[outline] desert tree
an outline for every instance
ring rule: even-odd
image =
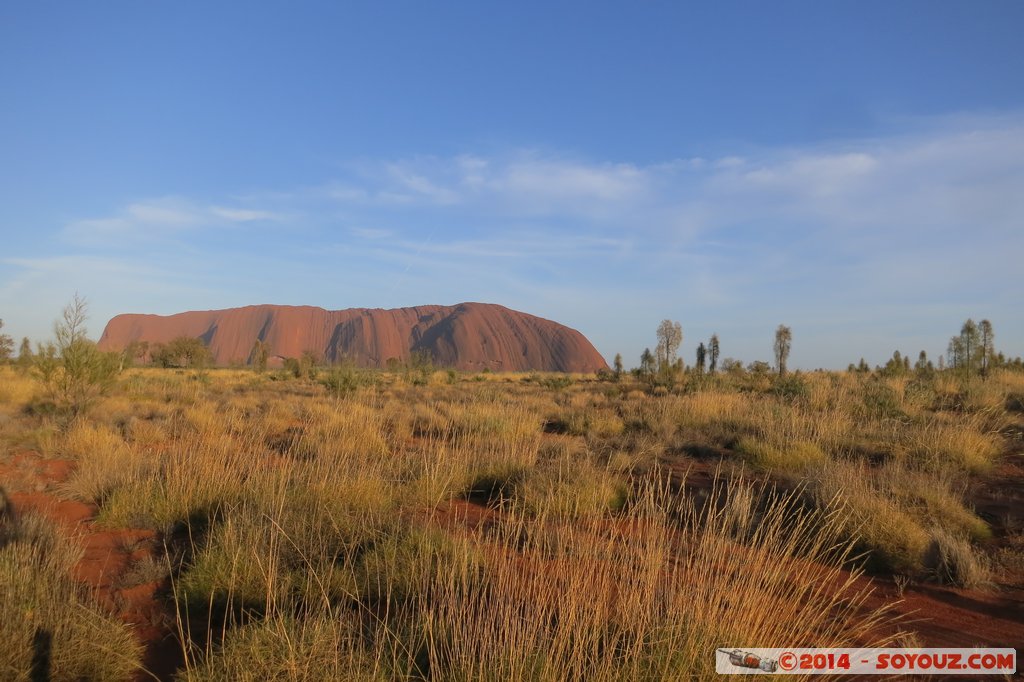
[[[882,369],[882,374],[889,376],[898,376],[909,372],[909,356],[903,356],[899,350],[896,350],[886,364]]]
[[[790,353],[792,336],[790,327],[780,324],[775,332],[774,353],[777,369],[780,376],[784,375],[786,371],[786,364]]]
[[[150,357],[150,342],[143,340],[136,340],[129,343],[126,347],[124,353],[126,365],[132,365],[136,362],[146,362]]]
[[[72,300],[62,311],[61,318],[55,322],[54,329],[57,348],[62,353],[79,341],[86,339],[86,322],[88,318],[88,302],[76,291]]]
[[[649,348],[645,348],[641,355],[640,362],[639,373],[642,378],[650,378],[654,373],[656,365],[654,356],[651,352]]]
[[[617,353],[614,358],[613,364],[614,378],[617,382],[621,379],[623,372],[623,361],[621,353]]]
[[[757,375],[766,375],[771,371],[771,367],[768,362],[761,360],[756,360],[749,363],[746,368],[749,373]]]
[[[302,376],[312,380],[316,379],[318,370],[317,369],[321,362],[321,355],[314,350],[308,349],[303,351],[299,359],[299,363]]]
[[[164,344],[154,344],[150,349],[149,353],[153,363],[166,368],[188,368],[203,369],[213,361],[210,351],[201,339],[194,337],[180,336]]]
[[[945,367],[945,361],[944,356],[940,354],[937,361],[937,365],[939,372],[944,371]]]
[[[969,377],[977,361],[980,348],[980,336],[978,327],[972,319],[968,319],[962,327],[960,336],[963,350],[963,365]]]
[[[665,319],[659,325],[657,329],[657,338],[658,342],[656,348],[658,369],[664,371],[670,370],[675,360],[676,353],[683,340],[683,334],[680,323]]]
[[[147,356],[149,348],[148,342],[137,340],[131,340],[120,353],[120,366],[121,370],[134,366],[137,361],[143,359]]]
[[[266,371],[269,354],[269,346],[263,339],[256,339],[252,348],[250,355],[250,361],[253,368],[257,373],[262,373]]]
[[[20,345],[17,363],[18,367],[22,370],[27,370],[32,366],[34,359],[34,355],[31,344],[28,337],[23,337]]]
[[[979,350],[982,377],[987,377],[995,355],[994,346],[994,333],[991,322],[984,318],[979,324],[980,341]]]
[[[713,375],[717,369],[720,352],[719,341],[717,334],[713,334],[710,339],[708,347],[709,365],[709,370]]]
[[[60,318],[55,322],[54,329],[56,342],[39,346],[35,359],[35,367],[49,396],[58,407],[74,415],[82,414],[101,395],[113,385],[119,372],[120,364],[118,354],[101,352],[86,336],[86,323],[88,316],[88,303],[77,292],[73,299],[63,310]]]
[[[0,332],[0,362],[4,362],[8,360],[13,353],[14,347],[14,341],[11,336]],[[0,330],[2,330],[4,324],[2,319],[0,319]]]
[[[964,350],[963,340],[961,336],[955,336],[950,339],[947,349],[948,364],[951,369],[955,370],[959,369],[963,366]]]
[[[914,369],[917,374],[927,374],[932,372],[934,368],[931,361],[928,358],[925,350],[921,350],[914,366]]]
[[[12,337],[6,334],[0,333],[0,362],[6,362],[12,355],[14,348],[14,342]],[[3,320],[0,318],[0,331],[3,327]]]
[[[703,342],[701,342],[696,349],[696,369],[699,374],[704,374],[706,366],[707,350]]]

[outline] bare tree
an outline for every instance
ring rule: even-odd
[[[682,342],[683,338],[683,334],[680,323],[665,319],[658,326],[657,333],[658,343],[656,349],[659,370],[666,370],[671,367],[675,359],[676,353]]]
[[[786,364],[790,353],[792,336],[790,327],[780,324],[775,333],[774,352],[777,368],[780,376],[784,375],[786,371]]]
[[[78,342],[86,339],[86,321],[88,317],[88,302],[76,291],[71,302],[63,309],[61,317],[54,326],[56,341],[58,350],[63,353]]]

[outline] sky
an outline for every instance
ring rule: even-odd
[[[1024,3],[1016,1],[598,2],[133,2],[9,2],[0,4],[0,318],[14,338],[50,339],[54,320],[76,291],[90,301],[90,334],[97,339],[110,316],[126,312],[166,314],[265,303],[369,308],[484,301],[552,319],[582,331],[609,361],[617,352],[633,367],[663,318],[682,323],[684,358],[692,364],[695,345],[717,332],[724,357],[769,360],[776,325],[792,327],[791,366],[841,368],[862,358],[879,365],[894,352],[938,356],[966,318],[992,320],[998,350],[1024,356],[1024,39]]]

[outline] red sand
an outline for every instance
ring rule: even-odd
[[[21,452],[0,464],[0,477],[10,513],[17,515],[29,512],[39,513],[78,540],[84,553],[72,570],[72,577],[84,585],[100,606],[132,626],[136,636],[145,649],[144,665],[161,679],[169,679],[180,662],[180,646],[175,639],[172,613],[165,599],[161,599],[158,593],[167,588],[167,579],[133,585],[123,584],[123,578],[133,563],[152,557],[159,559],[156,532],[146,529],[105,529],[94,524],[97,508],[93,505],[60,497],[59,485],[68,478],[75,465],[70,461],[44,458],[33,452]],[[153,676],[141,671],[136,679],[151,680]]]

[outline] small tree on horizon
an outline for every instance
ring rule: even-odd
[[[947,348],[948,366],[954,370],[960,369],[963,365],[964,350],[962,337],[958,336],[951,337]]]
[[[658,371],[669,371],[672,367],[676,357],[676,353],[683,340],[683,334],[680,323],[665,319],[659,325],[657,329],[657,336],[658,342],[656,347]]]
[[[696,369],[699,374],[704,374],[706,366],[707,349],[702,341],[696,349]]]
[[[655,359],[649,348],[645,348],[641,355],[639,371],[642,378],[649,379],[654,374],[655,368]]]
[[[34,355],[32,349],[30,340],[26,337],[23,337],[19,350],[17,364],[20,369],[25,370],[29,369],[33,365]]]
[[[614,358],[613,365],[614,379],[617,381],[621,380],[623,372],[623,361],[621,353],[616,353]]]
[[[12,337],[6,334],[0,333],[0,362],[6,362],[12,355],[14,348],[14,342]],[[3,320],[0,318],[0,329],[3,329]]]
[[[790,353],[792,336],[791,329],[784,325],[780,324],[776,330],[775,334],[774,351],[777,369],[780,376],[786,375],[786,364]]]
[[[710,339],[708,348],[709,362],[709,370],[713,375],[717,370],[719,355],[720,354],[719,341],[717,334],[713,334]]]
[[[980,341],[979,350],[982,377],[987,377],[995,355],[994,344],[994,333],[991,322],[984,318],[979,324]]]
[[[980,349],[980,334],[977,326],[972,319],[968,319],[962,327],[960,336],[962,345],[963,355],[963,360],[962,364],[966,371],[968,377],[970,376],[973,368],[977,362]]]

